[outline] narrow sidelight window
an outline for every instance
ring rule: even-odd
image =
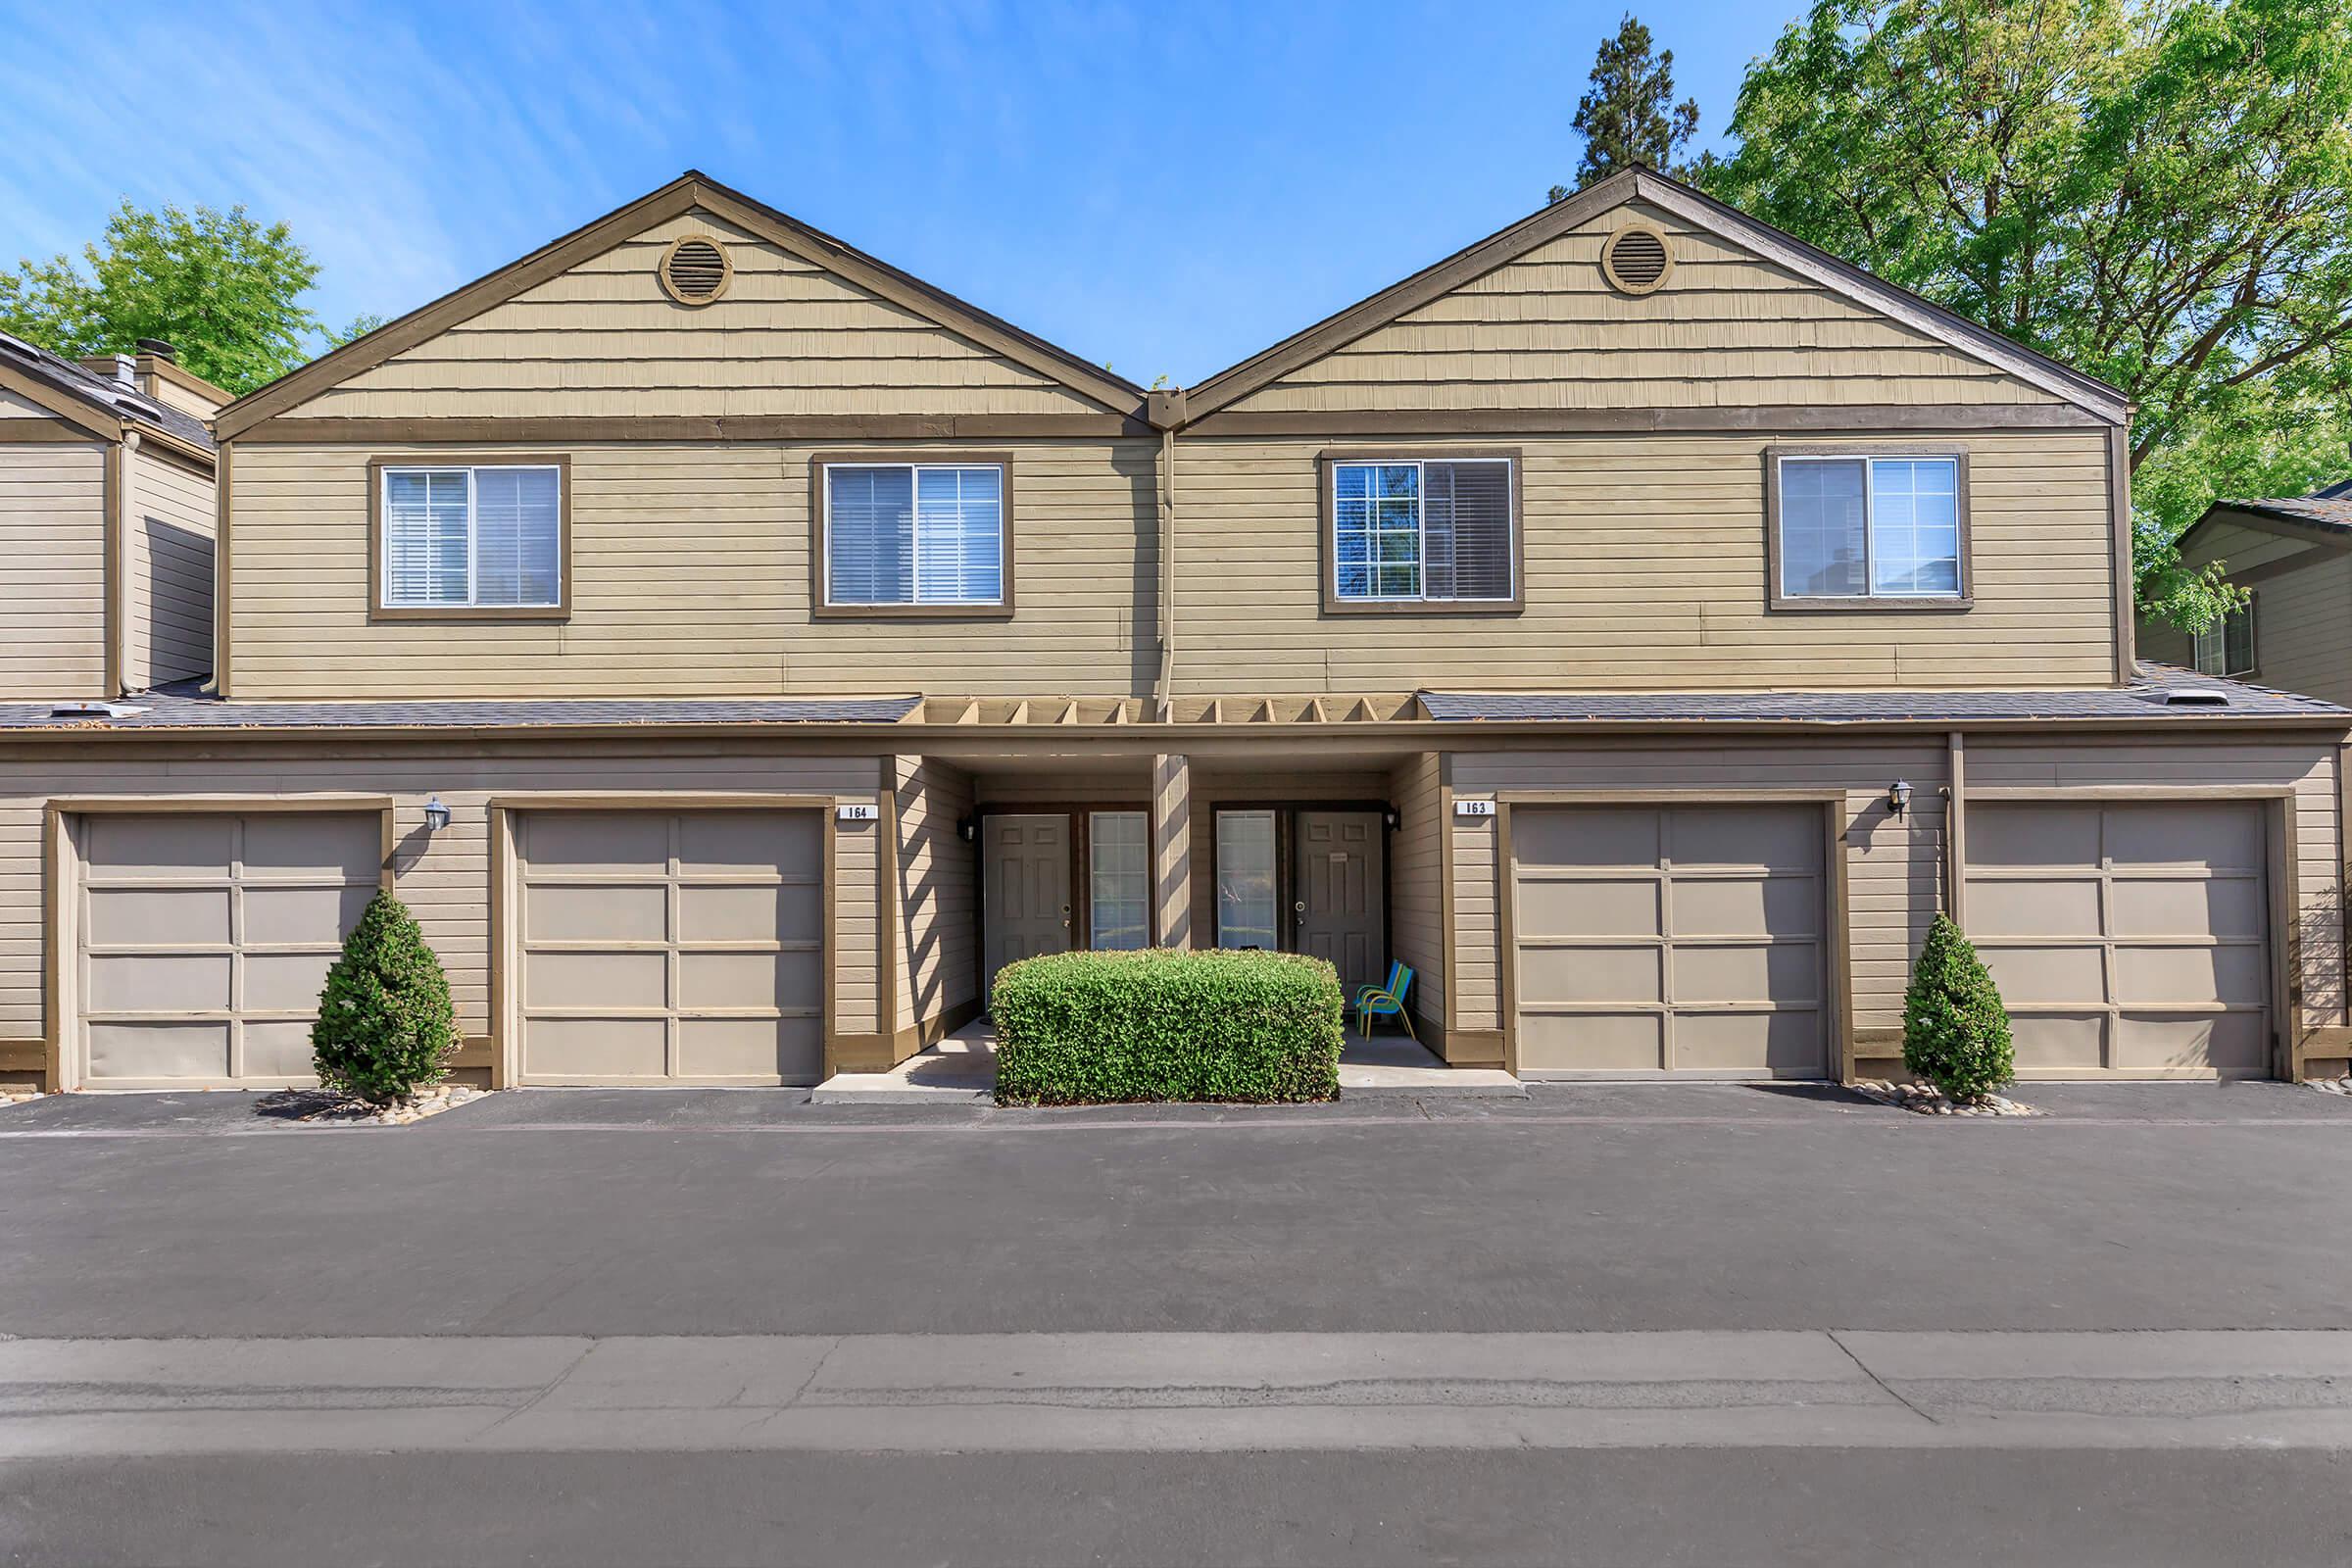
[[[562,481],[558,466],[384,466],[380,469],[381,607],[388,609],[453,610],[542,609],[562,605]]]
[[[2252,675],[2256,670],[2255,606],[2251,598],[2246,605],[2228,612],[2209,627],[2194,634],[2194,666],[2199,673],[2226,678]]]
[[[1271,810],[1226,810],[1216,813],[1216,856],[1217,942],[1218,948],[1275,950],[1279,947],[1278,918],[1276,814]]]
[[[824,604],[829,607],[1003,606],[1005,602],[1004,470],[1001,465],[904,465],[827,464],[822,468],[824,518]]]
[[[1096,950],[1125,951],[1140,950],[1150,946],[1150,860],[1148,817],[1144,811],[1092,812],[1089,819],[1090,902],[1090,947]]]
[[[1509,603],[1515,594],[1513,459],[1492,458],[1331,463],[1332,594],[1338,603]]]
[[[1774,462],[1779,600],[1959,600],[1963,597],[1961,460],[1952,456],[1809,456],[1782,454]]]

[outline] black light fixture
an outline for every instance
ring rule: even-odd
[[[1398,828],[1400,819],[1397,809],[1394,806],[1384,807],[1384,819],[1386,827],[1389,831],[1394,832]]]
[[[957,819],[956,830],[958,837],[967,844],[975,842],[977,837],[977,819],[973,816],[967,815]]]
[[[1888,788],[1886,799],[1888,808],[1892,815],[1899,819],[1904,817],[1913,793],[1913,786],[1906,780],[1899,779]]]
[[[423,808],[424,821],[428,835],[442,831],[450,826],[453,816],[452,809],[435,795],[428,798]]]

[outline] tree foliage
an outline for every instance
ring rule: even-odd
[[[445,972],[411,912],[393,893],[376,892],[328,971],[313,1035],[315,1068],[322,1084],[373,1104],[392,1104],[440,1080],[460,1041]]]
[[[2352,9],[2338,0],[1818,0],[1744,78],[1732,127],[1740,145],[1706,180],[1714,193],[1884,277],[2122,388],[2137,405],[2131,448],[2141,546],[2136,569],[2141,603],[2180,624],[2199,626],[2230,602],[2227,589],[2183,575],[2168,543],[2219,495],[2300,490],[2343,464],[2352,353]]]
[[[1677,157],[1697,133],[1699,114],[1694,98],[1675,104],[1671,50],[1654,54],[1650,29],[1629,12],[1623,16],[1618,31],[1599,45],[1587,91],[1580,97],[1573,125],[1586,141],[1573,189],[1582,189],[1625,168],[1640,166],[1689,178],[1712,166],[1711,154],[1690,166],[1677,165]],[[1570,186],[1553,186],[1548,198],[1555,203],[1570,193]]]
[[[312,357],[306,340],[322,325],[301,300],[318,276],[318,268],[283,222],[263,225],[240,205],[224,213],[209,207],[140,210],[125,199],[110,219],[101,242],[84,245],[79,261],[63,253],[46,261],[23,260],[13,272],[0,273],[0,327],[69,358],[134,350],[138,338],[170,341],[184,368],[233,393],[242,393],[283,374]]]
[[[1936,915],[1918,958],[1905,1001],[1903,1060],[1908,1071],[1935,1085],[1945,1098],[1957,1103],[1974,1103],[2014,1077],[2014,1048],[2005,1007],[1992,980],[1970,942],[1947,914]]]

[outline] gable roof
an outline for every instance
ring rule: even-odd
[[[2340,484],[2323,489],[2307,497],[2217,500],[2180,535],[2179,548],[2185,550],[2198,533],[2213,523],[2232,523],[2278,536],[2304,540],[2342,549],[2352,549],[2352,484]]]
[[[1753,219],[1689,186],[1642,168],[1619,172],[1577,192],[1184,391],[1181,416],[1196,421],[1538,248],[1610,209],[1635,201],[1647,202],[1821,286],[1990,365],[2114,425],[2127,423],[2131,406],[2123,391],[2040,354]]]
[[[693,170],[677,179],[236,400],[216,417],[216,427],[224,441],[508,300],[659,223],[699,208],[854,284],[981,345],[1118,415],[1135,414],[1147,400],[1144,388]]]
[[[84,367],[8,333],[0,331],[0,385],[101,439],[121,440],[126,423],[164,436],[207,455],[214,450],[214,437],[202,419],[131,388],[97,375]]]

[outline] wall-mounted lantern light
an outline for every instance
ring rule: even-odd
[[[1899,819],[1905,815],[1913,791],[1913,786],[1907,781],[1898,779],[1888,790],[1886,800],[1888,808],[1892,815]]]
[[[436,796],[429,797],[422,810],[427,834],[433,834],[445,830],[450,826],[453,816],[451,808]]]
[[[976,842],[978,826],[976,817],[967,815],[958,819],[956,826],[957,835],[964,842],[968,844]]]
[[[1384,808],[1384,819],[1386,828],[1393,833],[1398,828],[1400,819],[1398,810],[1392,805]]]

